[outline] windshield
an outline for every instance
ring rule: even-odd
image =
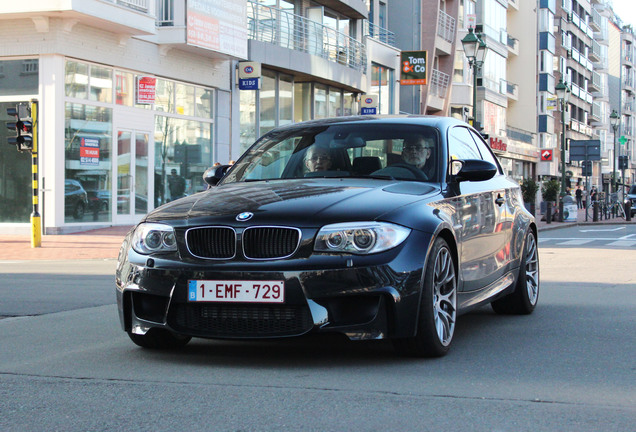
[[[314,177],[361,177],[424,181],[437,181],[439,174],[439,140],[437,130],[431,127],[396,124],[369,125],[365,122],[356,124],[314,125],[296,129],[272,132],[266,135],[244,154],[225,178],[222,183]]]
[[[629,191],[629,194],[636,194],[636,184],[632,185]]]

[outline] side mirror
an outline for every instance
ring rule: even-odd
[[[227,172],[231,165],[219,165],[206,169],[202,176],[203,180],[210,186],[216,186],[223,177]]]
[[[452,172],[454,175],[455,182],[468,181],[482,181],[491,179],[497,172],[497,167],[490,162],[482,160],[469,159],[465,160],[452,160]]]

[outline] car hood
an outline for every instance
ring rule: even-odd
[[[207,191],[174,201],[156,209],[146,217],[146,221],[153,222],[170,220],[176,226],[181,221],[186,226],[206,224],[236,225],[237,223],[254,224],[292,224],[299,227],[315,227],[325,223],[381,219],[385,215],[409,204],[426,199],[439,190],[430,184],[414,182],[394,182],[381,180],[341,179],[318,179],[304,180],[293,180],[261,182],[233,183],[214,187]],[[236,216],[244,212],[253,213],[252,219],[245,222],[237,222]]]

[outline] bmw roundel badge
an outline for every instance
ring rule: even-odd
[[[242,212],[236,216],[236,220],[239,221],[246,221],[252,218],[253,217],[253,213],[249,212]]]

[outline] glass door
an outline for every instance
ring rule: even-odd
[[[149,132],[119,129],[117,135],[116,200],[116,223],[135,223],[149,211],[149,176],[148,158],[149,142]]]

